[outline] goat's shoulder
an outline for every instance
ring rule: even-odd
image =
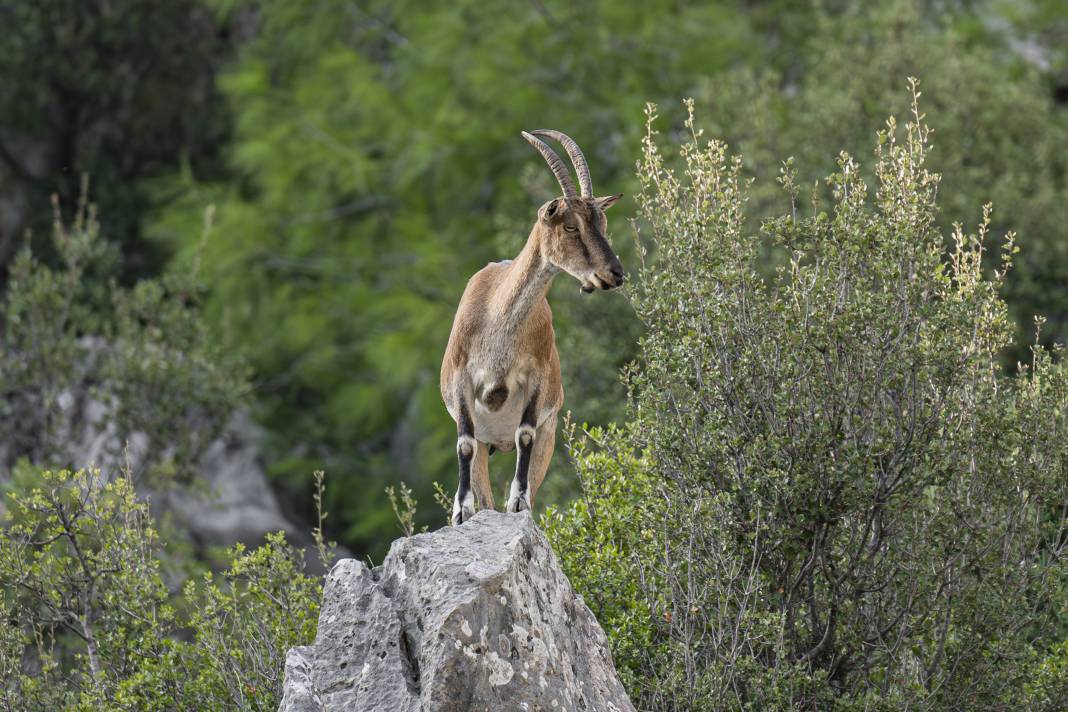
[[[494,289],[499,283],[510,261],[488,264],[477,272],[469,279],[458,306],[453,325],[453,333],[460,336],[478,330],[486,314],[487,306]]]
[[[461,299],[459,313],[465,310],[478,309],[483,307],[490,297],[493,290],[506,272],[511,260],[490,263],[475,273],[468,281]]]
[[[474,274],[468,281],[456,311],[442,366],[442,383],[443,389],[455,369],[459,369],[466,362],[472,341],[482,329],[486,316],[487,305],[494,287],[511,261],[490,263]]]

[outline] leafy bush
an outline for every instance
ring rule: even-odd
[[[571,583],[595,612],[601,626],[610,633],[619,677],[628,689],[640,687],[651,661],[670,652],[665,646],[654,643],[653,617],[665,608],[656,587],[650,585],[649,577],[656,574],[644,568],[644,564],[655,559],[654,538],[651,533],[660,509],[648,459],[633,454],[632,435],[614,426],[607,429],[592,428],[577,436],[574,424],[569,421],[564,426],[565,441],[574,461],[581,486],[581,495],[561,511],[552,507],[540,522],[560,560],[564,562]]]
[[[936,227],[938,176],[926,167],[930,138],[913,84],[911,119],[902,129],[892,118],[878,136],[870,191],[856,160],[843,152],[831,177],[829,205],[815,193],[806,205],[790,162],[779,175],[791,211],[762,222],[783,266],[765,278],[766,242],[747,228],[744,164],[719,141],[704,142],[690,112],[677,170],[661,152],[651,118],[639,170],[641,215],[656,250],[629,296],[646,329],[637,365],[629,374],[631,424],[596,436],[604,448],[572,447],[585,483],[584,498],[543,520],[570,576],[603,621],[638,708],[660,710],[765,709],[994,709],[1034,707],[1060,690],[1053,681],[1066,631],[1064,585],[1068,577],[1068,372],[1039,347],[1021,374],[1005,376],[997,359],[1011,341],[1012,327],[999,294],[1016,248],[1009,234],[996,272],[985,277],[982,266],[989,221],[987,209],[975,235],[955,228],[948,252]]]
[[[55,270],[39,262],[28,247],[13,262],[0,312],[0,460],[0,472],[19,459],[50,467],[68,467],[85,425],[78,416],[88,411],[87,401],[94,400],[104,408],[93,426],[97,432],[112,434],[112,447],[122,449],[135,432],[144,435],[139,454],[144,457],[134,475],[192,475],[198,455],[217,437],[247,393],[246,372],[241,354],[207,331],[198,304],[204,291],[195,264],[126,289],[106,279],[111,247],[102,238],[95,211],[84,195],[69,226],[63,221],[56,201],[52,243],[63,264]],[[97,454],[114,462],[122,461],[121,451]]]
[[[1023,247],[1001,289],[1017,331],[1009,362],[1030,360],[1028,347],[1036,314],[1047,318],[1042,341],[1063,343],[1068,336],[1068,297],[1058,286],[1068,281],[1068,243],[1064,238],[1068,215],[1068,115],[1054,102],[1047,78],[1029,64],[1013,61],[1010,32],[977,34],[965,14],[931,15],[930,4],[917,0],[896,0],[888,3],[859,4],[835,15],[822,13],[816,29],[797,46],[796,64],[786,69],[742,67],[724,75],[704,80],[696,102],[709,130],[733,144],[748,160],[745,171],[759,179],[749,193],[754,209],[749,212],[752,228],[758,227],[755,217],[782,211],[784,197],[774,184],[779,160],[791,154],[796,160],[797,182],[806,189],[819,181],[822,199],[828,199],[831,186],[822,182],[821,168],[842,149],[856,156],[865,151],[887,112],[902,115],[910,108],[899,86],[901,76],[922,77],[927,95],[926,110],[936,117],[934,139],[937,149],[927,157],[930,169],[942,175],[936,224],[947,237],[954,223],[969,221],[978,205],[992,202],[991,230],[1016,230]],[[867,181],[874,181],[873,164],[858,166]],[[985,267],[997,270],[997,253],[989,252]]]
[[[322,580],[303,575],[303,558],[279,534],[270,536],[263,546],[250,552],[238,545],[230,553],[231,566],[224,572],[189,581],[178,599],[169,593],[163,568],[164,550],[154,530],[147,504],[136,500],[129,475],[109,481],[97,471],[25,471],[19,477],[28,484],[11,493],[8,520],[0,531],[0,671],[5,683],[0,693],[0,709],[23,712],[65,710],[274,710],[280,699],[284,655],[290,646],[309,643],[314,638]]]

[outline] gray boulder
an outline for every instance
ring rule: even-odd
[[[352,558],[337,562],[327,578],[316,643],[291,649],[287,657],[281,712],[459,712],[546,711],[632,712],[634,708],[616,676],[606,637],[589,609],[571,588],[548,543],[527,512],[509,515],[485,509],[464,525],[396,540],[382,565],[372,570]]]
[[[197,479],[186,486],[173,486],[156,489],[141,485],[138,493],[148,496],[154,516],[169,514],[182,531],[187,532],[199,546],[228,546],[238,541],[254,547],[262,541],[267,533],[283,531],[290,542],[313,552],[309,525],[291,520],[284,512],[268,481],[261,445],[263,434],[245,411],[234,412],[224,431],[205,448],[196,465]],[[70,439],[68,461],[78,468],[96,466],[108,474],[122,471],[125,460],[135,473],[143,471],[149,456],[148,439],[143,432],[133,432],[124,443],[108,419],[108,408],[97,399],[82,398],[82,411],[71,421],[81,426]],[[316,570],[316,556],[305,556],[312,570]]]
[[[311,526],[288,514],[269,485],[262,445],[265,436],[244,410],[235,411],[217,437],[203,448],[195,467],[197,477],[189,484],[166,483],[153,488],[154,483],[139,479],[151,462],[158,462],[171,452],[150,453],[149,437],[143,432],[120,433],[114,421],[115,404],[101,397],[93,387],[103,378],[101,366],[111,348],[106,340],[98,337],[83,337],[76,342],[80,355],[62,390],[53,399],[39,404],[49,417],[41,419],[52,427],[24,434],[21,450],[0,437],[0,484],[9,481],[17,457],[36,450],[31,460],[46,467],[99,468],[104,475],[112,478],[128,468],[133,475],[139,495],[149,499],[154,516],[165,516],[198,547],[229,546],[238,541],[254,547],[270,532],[285,531],[289,542],[306,548],[306,559],[312,571],[321,570],[312,545]],[[26,413],[17,412],[12,415],[25,417]]]

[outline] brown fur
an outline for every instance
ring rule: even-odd
[[[612,288],[622,283],[622,268],[605,237],[605,212],[620,196],[601,198],[558,198],[542,206],[523,250],[515,260],[488,264],[469,280],[457,310],[441,370],[441,394],[452,417],[458,419],[462,402],[470,412],[479,446],[472,467],[472,489],[479,506],[494,506],[487,470],[488,444],[507,452],[514,447],[520,414],[536,394],[535,442],[527,478],[530,502],[543,479],[553,452],[556,417],[563,402],[563,390],[551,312],[546,295],[555,275],[563,269],[580,281],[583,291]]]
[[[487,462],[490,450],[520,448],[507,506],[513,512],[532,509],[534,496],[545,475],[553,451],[557,414],[563,402],[563,391],[550,307],[545,297],[555,275],[564,270],[580,282],[582,292],[615,288],[623,283],[623,268],[607,241],[605,212],[621,195],[593,198],[588,164],[575,141],[557,130],[540,130],[521,134],[547,162],[565,195],[543,204],[524,248],[515,260],[487,265],[470,279],[458,307],[441,369],[441,393],[450,414],[457,423],[457,449],[459,484],[453,504],[452,523],[459,524],[474,515],[475,506],[493,507]],[[562,160],[539,136],[557,141],[566,149],[578,175],[582,193],[578,193]]]

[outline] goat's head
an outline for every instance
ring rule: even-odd
[[[544,156],[565,194],[544,204],[538,211],[539,223],[543,230],[542,251],[550,263],[574,277],[581,283],[581,291],[588,293],[598,289],[608,290],[622,285],[624,278],[623,268],[606,237],[606,212],[623,194],[594,198],[588,166],[582,152],[573,140],[560,132],[549,130],[539,130],[529,133],[523,132],[522,136]],[[576,191],[570,173],[556,152],[536,136],[555,139],[565,148],[575,168],[582,192]]]

